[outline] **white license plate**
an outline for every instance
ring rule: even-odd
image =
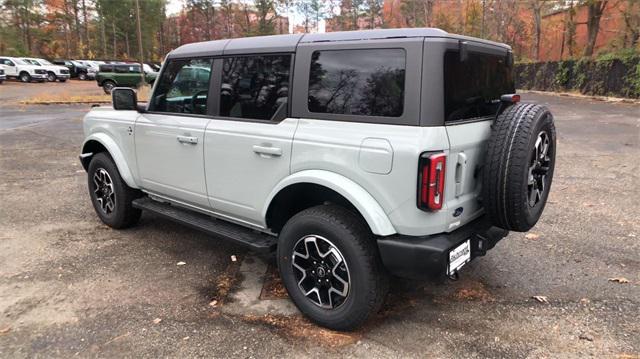
[[[470,240],[467,240],[449,252],[449,263],[447,271],[447,274],[450,275],[456,272],[463,266],[471,260]]]

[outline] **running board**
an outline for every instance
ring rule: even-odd
[[[275,250],[277,241],[276,237],[272,236],[238,225],[177,206],[153,200],[147,197],[143,197],[133,201],[133,207],[151,212],[158,215],[201,231],[207,234],[237,243],[257,252],[270,252]]]

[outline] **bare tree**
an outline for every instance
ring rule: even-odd
[[[586,4],[588,8],[588,13],[586,25],[587,25],[587,44],[584,50],[584,56],[592,56],[594,51],[595,46],[599,30],[601,17],[608,3],[608,0],[587,0]]]

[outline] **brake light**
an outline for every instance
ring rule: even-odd
[[[420,158],[418,176],[418,199],[417,207],[423,210],[441,210],[444,199],[444,191],[446,160],[446,155],[442,153],[431,154],[427,153],[423,153]]]

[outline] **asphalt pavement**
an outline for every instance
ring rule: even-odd
[[[338,356],[375,357],[502,357],[506,358],[587,357],[640,358],[640,106],[540,94],[523,94],[523,100],[547,104],[555,116],[558,138],[556,171],[548,205],[538,225],[528,234],[512,233],[487,254],[466,266],[457,282],[395,280],[382,311],[361,329],[352,333],[333,332],[311,325],[293,309],[273,274],[272,258],[259,258],[241,248],[146,213],[133,229],[119,231],[103,226],[92,209],[86,189],[86,175],[77,159],[83,137],[81,120],[90,105],[20,105],[20,99],[45,91],[99,91],[93,82],[62,84],[21,84],[8,82],[0,86],[0,357],[12,358],[33,357],[329,357]]]

